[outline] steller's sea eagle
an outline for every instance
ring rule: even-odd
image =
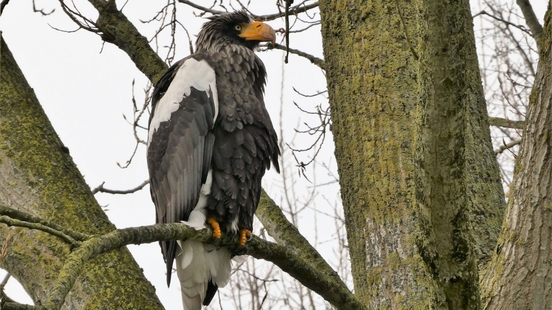
[[[252,230],[253,218],[260,198],[262,177],[271,164],[279,172],[277,137],[263,100],[266,71],[265,66],[253,51],[261,41],[275,42],[275,32],[270,26],[258,21],[254,21],[243,11],[212,16],[203,26],[197,38],[195,53],[175,63],[161,78],[155,88],[152,98],[152,112],[149,122],[147,157],[152,199],[156,208],[157,223],[182,222],[197,229],[204,228],[208,222],[213,229],[213,235],[218,238],[224,233],[240,235],[240,244],[244,245]],[[209,304],[218,288],[226,285],[229,279],[232,255],[228,249],[204,244],[197,241],[164,241],[160,242],[167,269],[167,284],[170,284],[172,267],[174,259],[181,286],[184,309],[195,310]]]

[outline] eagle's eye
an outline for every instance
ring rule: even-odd
[[[235,26],[235,30],[240,31],[242,30],[242,26],[238,24],[238,25]]]

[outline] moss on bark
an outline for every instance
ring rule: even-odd
[[[323,43],[336,151],[356,293],[371,308],[480,308],[476,257],[488,258],[495,242],[502,210],[504,205],[497,164],[491,147],[486,110],[480,82],[468,2],[418,1],[321,1]]]
[[[5,43],[2,39],[0,61],[0,172],[0,202],[12,208],[30,213],[62,226],[87,234],[100,234],[114,229],[92,195],[89,188],[74,164],[67,149],[59,139]],[[82,275],[66,301],[65,306],[70,309],[158,309],[162,307],[155,294],[155,290],[143,276],[142,272],[125,248],[99,257],[87,264],[86,273]],[[5,241],[8,234],[13,236],[8,246],[7,254],[1,266],[6,269],[20,281],[35,302],[44,301],[69,251],[68,245],[45,233],[18,228],[1,228],[1,240]],[[123,290],[133,294],[120,294]]]
[[[417,62],[409,41],[417,38],[416,11],[409,1],[321,1],[322,32],[334,136],[342,196],[346,221],[356,295],[372,308],[425,308],[439,298],[440,293],[423,261],[416,258],[417,220],[414,211],[414,121],[416,117],[416,104],[419,97],[417,89]]]

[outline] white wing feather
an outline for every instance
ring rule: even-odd
[[[179,67],[167,90],[157,104],[149,126],[148,139],[148,146],[154,132],[158,129],[160,124],[169,120],[172,113],[177,110],[183,97],[189,96],[191,92],[190,88],[193,87],[200,91],[211,91],[213,95],[215,112],[214,115],[214,121],[217,118],[219,109],[218,104],[218,97],[216,83],[216,74],[212,67],[204,60],[198,61],[193,58],[189,58]]]

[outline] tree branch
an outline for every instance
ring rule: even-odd
[[[146,75],[154,85],[168,67],[163,61],[150,47],[147,38],[141,35],[138,31],[122,12],[117,10],[116,6],[114,1],[92,0],[88,1],[95,7],[99,14],[96,25],[102,34],[101,36],[104,41],[114,44],[122,50],[127,53],[138,69]]]
[[[59,273],[48,298],[42,306],[34,306],[33,309],[60,309],[78,277],[83,273],[83,268],[88,261],[101,254],[118,249],[130,244],[140,244],[171,240],[186,240],[190,239],[226,247],[233,252],[244,251],[238,245],[238,236],[224,236],[219,240],[213,238],[211,229],[205,229],[198,231],[179,222],[170,224],[154,225],[121,229],[99,236],[91,236],[79,244],[67,236],[61,238],[71,244],[75,244],[76,248],[69,256]],[[277,225],[266,222],[270,232],[285,244],[280,245],[254,237],[246,244],[245,252],[255,258],[270,261],[299,281],[304,285],[317,293],[333,305],[340,309],[365,309],[322,258],[299,233],[295,227],[288,222],[279,221]],[[43,225],[18,225],[25,227],[42,230],[59,237],[61,231],[70,231],[20,211],[14,211],[16,216],[38,222],[47,223]],[[264,194],[262,205],[278,217],[285,219],[282,213],[277,211],[277,206]],[[0,216],[0,222],[16,221],[18,223],[22,222],[5,216]],[[6,207],[0,206],[4,213],[9,213]],[[275,233],[274,229],[282,231],[282,234]],[[57,228],[50,227],[43,228],[48,224]]]
[[[522,140],[520,139],[516,140],[514,140],[509,143],[503,143],[503,145],[498,148],[498,149],[494,151],[496,155],[503,153],[504,151],[509,149],[515,146],[520,144]]]
[[[9,2],[11,0],[3,0],[0,4],[0,17],[2,14],[4,9]]]
[[[1,309],[4,310],[35,310],[39,308],[37,306],[22,304],[13,301],[9,301],[1,304]]]
[[[33,223],[22,221],[5,216],[0,216],[0,223],[5,223],[8,227],[13,226],[22,227],[30,229],[39,230],[50,234],[59,238],[70,245],[73,248],[78,247],[79,242],[76,241],[76,240],[60,231],[44,225],[37,223]]]
[[[108,189],[104,187],[105,182],[104,182],[92,190],[92,193],[95,194],[99,192],[103,193],[114,194],[128,194],[136,192],[142,189],[148,184],[149,184],[149,180],[145,180],[139,185],[133,188],[126,190],[118,190]]]
[[[0,205],[0,222],[10,226],[17,226],[40,230],[51,234],[74,246],[78,245],[78,241],[83,241],[89,239],[90,235],[85,234],[71,230],[31,214],[13,209],[6,206]]]
[[[279,262],[275,261],[277,253],[272,253],[273,256],[264,256],[268,252],[254,252],[248,253],[254,257],[272,261],[285,271],[298,280],[304,285],[310,288],[319,294],[333,305],[340,309],[365,309],[348,289],[339,276],[301,234],[295,226],[289,222],[281,210],[263,189],[261,194],[261,198],[256,214],[259,219],[268,232],[276,241],[281,246],[286,248],[302,260],[290,265],[290,262],[283,261]],[[316,274],[312,273],[310,278],[301,278],[302,274],[298,274],[294,271],[295,263],[305,265],[300,268],[306,270],[311,268],[316,270]],[[316,285],[309,284],[310,280],[316,283],[324,283],[323,287],[329,290],[325,296]],[[327,280],[315,279],[315,274]],[[346,307],[337,305],[347,305]]]
[[[492,126],[503,127],[515,129],[519,129],[523,130],[525,127],[525,121],[516,121],[503,118],[491,117],[489,117],[489,124]]]
[[[307,59],[322,69],[325,69],[325,64],[324,60],[302,51],[295,49],[289,48],[289,50],[286,46],[276,43],[274,44],[269,44],[267,45],[267,49],[271,50],[272,49],[277,49],[285,51],[289,51],[289,53],[294,54]]]
[[[536,42],[538,50],[541,50],[541,46],[540,39],[542,35],[543,31],[543,27],[539,22],[531,5],[529,0],[517,0],[516,2],[520,8],[525,19],[527,25],[531,31],[532,35]]]
[[[289,8],[289,14],[295,15],[309,11],[309,10],[317,8],[319,5],[318,1],[311,4],[306,5],[304,0],[303,2],[295,6]],[[177,0],[181,3],[192,7],[201,11],[215,15],[225,13],[225,11],[214,10],[214,9],[208,7],[202,6],[191,1],[185,0]],[[281,12],[273,14],[261,15],[256,15],[249,11],[248,12],[254,20],[269,21],[277,19],[285,16],[285,12]]]
[[[82,245],[70,254],[59,274],[58,278],[55,282],[49,297],[42,307],[38,307],[38,309],[59,309],[64,302],[65,298],[73,286],[76,280],[82,272],[85,265],[89,260],[101,254],[121,248],[129,244],[136,244],[149,243],[162,240],[180,240],[193,239],[203,241],[208,241],[212,239],[210,230],[197,231],[185,225],[176,223],[161,225],[154,225],[116,230],[104,235],[98,237],[94,237],[82,243]]]

